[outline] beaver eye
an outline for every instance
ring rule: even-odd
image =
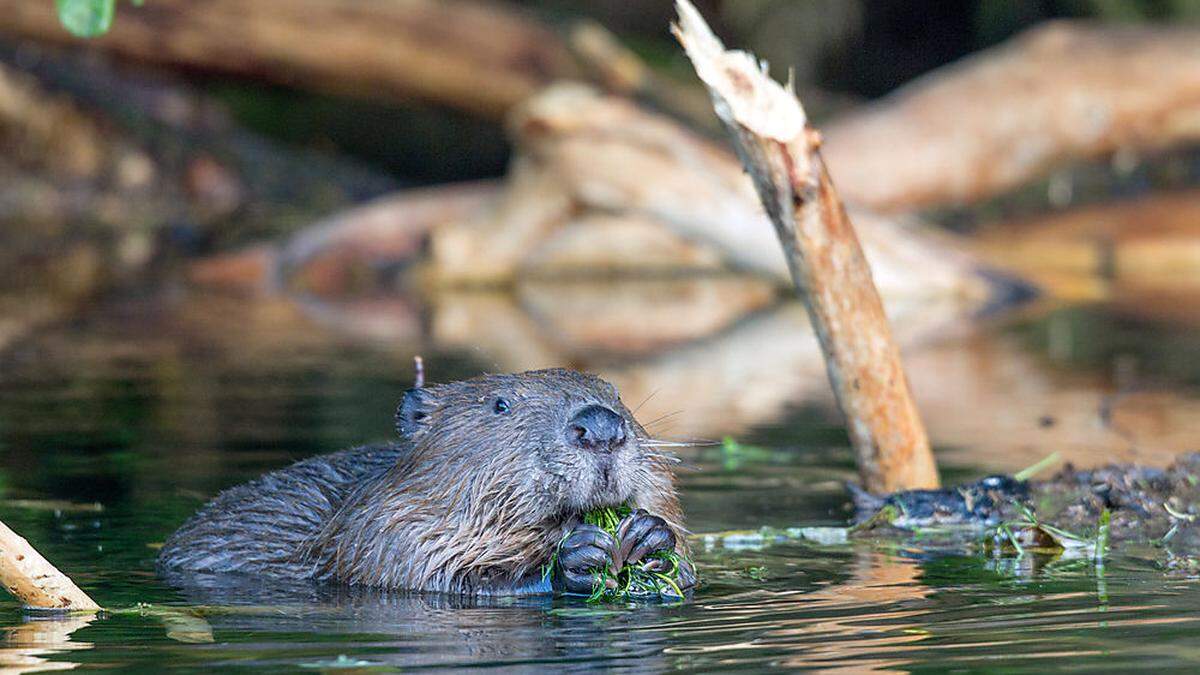
[[[510,408],[509,402],[504,398],[497,398],[494,403],[493,409],[496,414],[502,414],[508,412]]]

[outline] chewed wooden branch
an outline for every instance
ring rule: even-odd
[[[828,375],[847,422],[863,482],[873,493],[938,486],[937,469],[885,313],[860,244],[821,158],[819,134],[808,125],[806,115],[793,92],[770,79],[750,53],[726,50],[688,0],[677,0],[680,21],[673,29],[711,95],[716,113],[731,134],[736,151],[750,175],[783,246],[793,281],[802,294],[825,357]]]

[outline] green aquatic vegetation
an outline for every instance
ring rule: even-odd
[[[1108,546],[1108,528],[1110,515],[1107,509],[1101,514],[1095,537],[1089,537],[1068,531],[1042,521],[1024,504],[1014,502],[1013,506],[1021,513],[1020,518],[1004,522],[986,531],[984,537],[985,549],[994,553],[1013,554],[1022,558],[1028,553],[1056,556],[1066,552],[1088,552],[1099,560]]]
[[[116,0],[54,0],[60,22],[69,32],[78,37],[88,38],[100,36],[107,32],[111,26],[115,12]],[[131,0],[134,5],[139,6],[143,4],[143,0]]]
[[[617,571],[608,566],[598,572],[595,585],[588,599],[589,603],[626,601],[652,598],[681,599],[685,596],[679,584],[683,559],[676,551],[664,551],[652,555],[635,564],[625,564]],[[586,513],[583,518],[584,522],[598,527],[617,539],[617,533],[622,520],[633,511],[628,505],[617,507],[605,507]],[[544,576],[550,576],[558,556],[557,548],[544,570]]]
[[[1167,544],[1177,533],[1182,523],[1194,523],[1198,516],[1188,513],[1181,512],[1173,508],[1169,502],[1164,502],[1163,507],[1171,519],[1171,526],[1161,539],[1156,544],[1163,546]]]
[[[1097,534],[1095,541],[1095,550],[1094,555],[1097,563],[1101,563],[1109,547],[1111,514],[1109,509],[1105,508],[1100,516]]]
[[[726,471],[737,471],[745,462],[766,462],[775,454],[767,448],[741,443],[729,436],[725,436],[720,446],[720,455],[723,466]]]
[[[766,581],[768,571],[765,566],[752,566],[747,568],[746,569],[746,573],[752,580],[759,581]]]
[[[904,516],[902,504],[892,504],[890,503],[885,505],[869,518],[858,523],[849,528],[849,533],[854,534],[875,529],[879,527],[892,526],[895,521]]]
[[[142,603],[138,603],[132,607],[120,608],[111,608],[103,610],[105,615],[114,616],[135,616],[155,619],[162,624],[169,638],[176,641],[191,644],[205,644],[214,642],[212,627],[203,616],[205,607],[180,607]]]
[[[606,507],[594,510],[585,514],[582,520],[586,523],[600,528],[610,534],[615,536],[617,530],[622,519],[629,515],[632,511],[631,507],[625,506],[619,507]]]
[[[754,530],[730,530],[696,535],[695,540],[707,550],[717,548],[729,551],[758,551],[770,546],[792,542],[801,542],[823,546],[845,546],[848,542],[850,528],[824,526],[779,528],[764,526]]]
[[[1060,453],[1056,451],[1030,466],[1014,474],[1013,478],[1018,481],[1025,482],[1042,471],[1060,460]]]

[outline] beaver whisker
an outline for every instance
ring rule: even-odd
[[[710,447],[720,445],[718,442],[700,439],[693,441],[672,441],[653,439],[648,439],[639,442],[643,447]]]
[[[640,403],[631,411],[630,415],[636,415],[637,412],[658,393],[662,389],[655,389]]]
[[[682,409],[680,410],[676,410],[662,415],[654,419],[644,423],[642,426],[648,429],[651,426],[663,422],[684,412]]]

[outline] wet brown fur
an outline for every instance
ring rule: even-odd
[[[281,575],[380,587],[486,594],[548,591],[541,573],[559,541],[593,508],[627,503],[665,518],[674,530],[683,550],[684,532],[671,469],[672,458],[655,448],[611,385],[596,377],[558,368],[512,375],[492,375],[408,392],[398,414],[402,442],[389,446],[361,448],[305,461],[219,495],[168,541],[159,560],[165,568]],[[574,412],[588,405],[605,405],[624,417],[632,434],[627,444],[606,454],[574,447],[565,432]],[[496,400],[504,398],[509,410],[497,413]],[[284,519],[281,528],[271,527],[274,513]]]

